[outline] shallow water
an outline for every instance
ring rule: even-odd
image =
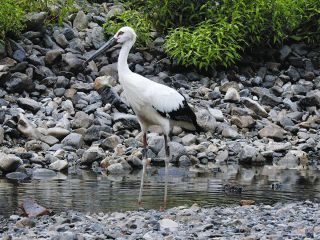
[[[259,203],[274,203],[278,201],[315,200],[320,201],[320,171],[302,170],[281,170],[271,166],[255,167],[247,167],[235,165],[221,166],[222,171],[217,173],[201,174],[192,173],[185,169],[172,167],[169,169],[168,188],[168,207],[197,204],[204,206],[210,206],[220,204],[237,203],[242,199],[252,199]],[[56,212],[71,209],[86,212],[99,212],[131,210],[138,210],[137,200],[139,189],[141,172],[137,171],[125,176],[108,176],[89,171],[82,170],[77,173],[67,175],[60,173],[53,178],[33,180],[19,182],[0,178],[0,215],[8,215],[21,212],[19,206],[24,198],[32,198],[42,205]],[[143,207],[148,209],[152,208],[159,209],[162,205],[164,186],[164,168],[150,168],[147,172],[143,196]],[[224,192],[225,184],[241,186],[243,190],[241,194]],[[272,184],[276,184],[276,189],[272,189]]]

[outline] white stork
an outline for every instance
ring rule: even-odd
[[[121,44],[121,49],[119,54],[117,66],[118,68],[119,81],[123,88],[127,100],[137,117],[140,124],[143,135],[143,171],[142,175],[138,202],[141,203],[146,163],[147,141],[147,132],[150,126],[155,125],[159,125],[162,129],[164,136],[166,160],[165,161],[165,181],[164,206],[166,206],[167,198],[167,176],[169,160],[169,155],[168,140],[172,128],[176,125],[189,130],[201,131],[201,127],[197,123],[195,115],[187,103],[185,97],[173,89],[164,85],[157,83],[131,71],[129,68],[127,61],[130,50],[135,42],[136,40],[136,32],[130,27],[122,27],[114,36],[91,56],[84,62],[86,63],[94,59],[99,55],[104,52],[112,46],[117,43]]]

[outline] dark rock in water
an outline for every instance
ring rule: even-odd
[[[127,107],[121,100],[118,94],[109,86],[105,86],[97,90],[101,97],[101,98],[103,105],[109,103],[113,106],[118,110],[122,112],[126,112],[128,108]]]
[[[137,169],[137,168],[140,169],[143,167],[143,163],[142,162],[138,157],[134,156],[129,156],[127,160],[127,161],[130,165],[132,168]]]
[[[6,174],[6,178],[13,180],[23,180],[29,177],[28,176],[28,175],[24,173],[20,172],[13,172]]]
[[[224,192],[227,193],[232,193],[241,194],[243,191],[243,187],[241,186],[230,184],[225,184],[223,188]]]
[[[40,205],[33,200],[31,199],[24,199],[21,205],[21,207],[25,214],[29,217],[35,217],[43,215],[47,215],[50,213],[49,209],[46,208]]]
[[[43,168],[39,168],[35,170],[34,170],[32,174],[32,178],[35,179],[50,179],[56,176],[56,172],[52,170]]]
[[[18,157],[12,154],[7,154],[0,152],[0,170],[6,172],[10,172],[15,171],[18,167],[18,166],[22,164],[22,160]]]

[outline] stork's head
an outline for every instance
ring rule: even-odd
[[[90,57],[84,62],[87,63],[92,60],[94,60],[97,56],[101,54],[113,46],[117,43],[121,44],[121,45],[127,42],[131,42],[132,44],[135,42],[136,38],[136,34],[134,30],[130,27],[128,27],[127,26],[119,29],[115,35],[111,38],[103,45]]]
[[[136,34],[134,30],[130,27],[126,27],[128,26],[120,28],[114,36],[114,39],[115,37],[117,43],[121,43],[122,44],[126,42],[131,41],[135,42],[136,38]]]

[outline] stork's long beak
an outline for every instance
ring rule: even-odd
[[[86,60],[84,63],[86,64],[92,60],[94,60],[98,56],[103,53],[110,48],[116,43],[116,38],[113,37],[111,38],[103,45],[91,56],[87,59]]]

